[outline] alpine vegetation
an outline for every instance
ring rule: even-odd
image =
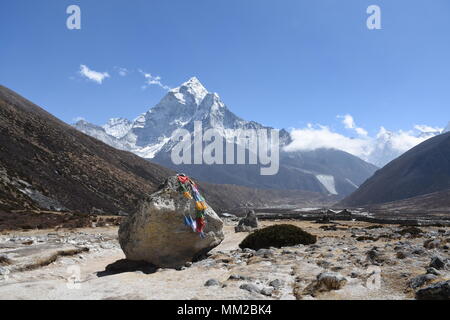
[[[192,164],[192,159],[194,164],[246,164],[248,149],[248,164],[254,164],[267,165],[269,166],[260,168],[260,175],[274,175],[278,173],[279,167],[279,131],[274,129],[269,130],[265,128],[240,130],[236,131],[226,139],[221,135],[219,131],[213,128],[209,128],[203,132],[202,121],[194,121],[194,132],[192,133],[185,129],[177,129],[172,136],[173,140],[178,141],[171,151],[171,157],[172,161],[175,165],[186,164]],[[202,143],[209,143],[204,148]],[[224,145],[226,151],[224,160]]]

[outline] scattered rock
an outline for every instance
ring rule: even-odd
[[[144,200],[137,212],[125,218],[119,229],[119,242],[128,260],[144,261],[159,266],[173,268],[185,265],[187,261],[195,261],[223,241],[224,235],[222,230],[223,222],[209,206],[205,212],[206,224],[205,233],[206,237],[203,239],[183,223],[184,216],[195,213],[195,206],[194,201],[183,197],[178,191],[178,183],[176,175],[168,178],[161,189]]]
[[[433,284],[425,288],[421,289],[416,292],[416,298],[422,300],[450,300],[450,280],[446,281],[444,281]]]

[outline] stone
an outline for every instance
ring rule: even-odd
[[[429,265],[429,267],[432,267],[438,270],[441,270],[445,268],[446,266],[446,261],[442,258],[438,256],[433,256]]]
[[[408,257],[408,253],[407,252],[402,250],[403,251],[399,251],[396,253],[396,257],[399,259],[404,259]]]
[[[346,282],[347,284],[347,280],[345,277],[338,273],[332,272],[326,272],[319,274],[317,277],[317,283],[320,288],[325,289],[328,291],[331,290],[338,290],[345,286]]]
[[[438,239],[429,239],[425,241],[423,245],[426,249],[432,249],[439,248],[440,244],[441,246],[441,241]]]
[[[274,279],[276,280],[273,280],[269,282],[269,286],[273,287],[273,288],[277,289],[283,286],[284,282],[283,281],[279,279]]]
[[[270,249],[267,249],[264,248],[260,249],[255,252],[255,256],[259,256],[268,257],[274,254],[274,250]]]
[[[179,191],[177,177],[172,175],[165,182],[158,191],[144,199],[137,211],[124,219],[119,228],[119,243],[128,260],[145,261],[158,267],[173,268],[183,266],[189,261],[197,260],[222,242],[224,238],[222,221],[209,205],[205,211],[206,226],[204,231],[205,235],[204,240],[189,227],[184,224],[184,216],[195,216],[195,204],[193,200],[185,198]]]
[[[261,289],[256,285],[251,283],[245,283],[239,286],[240,289],[248,291],[248,292],[261,293]]]
[[[427,287],[421,289],[416,292],[416,299],[423,300],[450,300],[450,280],[446,281],[444,281],[435,283]]]
[[[271,296],[274,290],[274,288],[272,287],[266,287],[264,288],[259,292],[263,295],[267,296]]]
[[[409,285],[411,288],[415,289],[421,287],[426,284],[436,279],[437,278],[436,275],[430,274],[423,274],[425,275],[420,275],[410,280]]]
[[[235,232],[248,232],[253,230],[254,229],[258,228],[258,219],[254,210],[250,210],[245,217],[240,220],[238,224],[235,228]]]
[[[386,261],[386,257],[383,253],[378,250],[378,248],[374,247],[366,253],[367,257],[367,260],[371,262],[373,264],[381,264]]]
[[[206,281],[204,285],[205,286],[220,286],[220,282],[218,280],[214,279],[210,279]]]
[[[439,271],[432,267],[428,267],[426,270],[427,275],[428,274],[432,274],[437,276],[441,274]]]
[[[333,290],[338,290],[342,288],[346,285],[347,281],[345,277],[338,273],[332,272],[323,272],[318,275],[315,281],[308,285],[303,292],[303,294],[314,296],[321,292],[327,292]]]

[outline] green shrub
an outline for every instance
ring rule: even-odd
[[[317,241],[316,236],[312,235],[293,225],[285,224],[280,224],[267,227],[256,231],[248,235],[239,245],[240,248],[249,248],[255,250],[261,249],[262,248],[292,246],[299,244],[305,244],[303,245],[313,244]]]
[[[409,226],[411,227],[406,227],[399,231],[399,234],[404,235],[407,233],[409,233],[414,237],[420,237],[422,235],[423,231],[421,229],[414,226]]]

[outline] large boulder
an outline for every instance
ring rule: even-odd
[[[195,260],[204,255],[222,242],[224,238],[222,221],[212,208],[208,207],[205,212],[206,226],[204,230],[206,236],[203,240],[198,234],[184,224],[184,216],[189,214],[195,219],[195,204],[193,200],[187,199],[177,190],[179,186],[176,175],[168,178],[159,191],[151,195],[143,201],[138,210],[123,221],[119,229],[119,241],[127,259],[137,261],[144,261],[160,267],[171,268],[181,267],[187,262]]]

